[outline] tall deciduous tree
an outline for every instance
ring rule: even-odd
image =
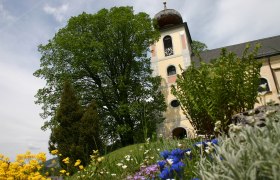
[[[45,79],[47,83],[45,87],[39,90],[36,96],[38,104],[42,104],[43,113],[41,117],[53,117],[54,109],[56,109],[61,92],[63,79],[66,77],[71,79],[83,104],[81,105],[86,105],[94,98],[98,106],[98,110],[102,117],[101,122],[104,127],[102,137],[106,136],[112,140],[113,138],[120,139],[123,145],[132,144],[137,136],[137,129],[142,129],[143,124],[139,118],[137,113],[143,109],[144,104],[154,107],[148,112],[151,116],[150,122],[155,124],[163,120],[160,112],[164,111],[166,107],[163,96],[159,90],[160,82],[160,77],[151,77],[150,59],[147,54],[150,44],[154,43],[159,37],[159,31],[153,28],[153,23],[147,14],[143,13],[134,14],[132,7],[116,7],[109,10],[103,9],[93,15],[84,13],[76,17],[72,17],[68,22],[67,26],[59,30],[56,34],[54,38],[50,40],[48,44],[39,46],[39,50],[42,54],[41,61],[41,68],[34,73],[35,76]],[[55,119],[51,118],[51,120],[46,122],[42,129],[50,128],[57,123]],[[156,113],[156,117],[151,115]]]
[[[198,131],[198,133],[211,135],[213,133],[215,121],[221,121],[223,130],[226,131],[232,115],[236,113],[244,111],[253,108],[258,95],[257,91],[259,84],[259,77],[261,62],[255,59],[258,48],[257,46],[254,51],[248,53],[249,45],[244,51],[243,56],[239,57],[235,54],[231,52],[227,52],[226,49],[222,49],[220,56],[210,63],[205,63],[202,58],[198,66],[193,63],[180,75],[178,77],[176,85],[172,87],[172,93],[180,100],[181,106],[184,112],[190,120],[192,124]]]

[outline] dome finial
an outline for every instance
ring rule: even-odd
[[[166,0],[163,0],[164,8],[165,11],[167,9],[166,4],[167,4]]]

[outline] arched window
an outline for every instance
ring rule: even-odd
[[[173,55],[173,49],[172,40],[171,36],[168,35],[164,37],[163,40],[164,46],[164,50],[165,56],[168,56]]]
[[[267,79],[263,78],[260,78],[260,84],[258,88],[258,92],[269,92],[270,90]]]
[[[171,65],[172,66],[168,66],[167,70],[167,74],[168,76],[175,75],[176,74],[176,70],[175,66]]]
[[[172,107],[178,107],[180,104],[178,100],[172,100],[170,104]]]

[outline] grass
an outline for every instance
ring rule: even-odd
[[[126,179],[127,176],[135,174],[136,172],[140,170],[141,166],[148,166],[154,164],[163,159],[159,154],[164,150],[168,150],[170,151],[179,147],[182,149],[186,149],[192,147],[194,143],[198,139],[190,139],[178,140],[168,139],[166,140],[160,139],[155,142],[148,142],[140,144],[136,144],[124,147],[110,153],[104,156],[104,160],[102,162],[98,162],[98,156],[92,157],[93,159],[92,163],[82,171],[77,173],[73,176],[68,178],[69,179],[115,179]]]

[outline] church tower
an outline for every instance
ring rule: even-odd
[[[179,138],[188,137],[192,137],[194,134],[194,130],[189,121],[183,113],[180,107],[180,103],[171,93],[171,85],[176,83],[177,74],[182,73],[180,66],[184,69],[190,65],[191,61],[191,49],[190,45],[192,41],[188,28],[187,23],[182,20],[180,13],[173,9],[167,9],[165,1],[164,4],[164,9],[155,15],[155,20],[157,21],[161,36],[158,42],[157,42],[151,46],[152,53],[151,56],[151,63],[154,75],[155,76],[162,76],[162,91],[165,97],[165,100],[167,105],[167,109],[164,115],[166,119],[163,123],[159,125],[158,130],[158,134],[161,134],[165,137],[175,137]]]

